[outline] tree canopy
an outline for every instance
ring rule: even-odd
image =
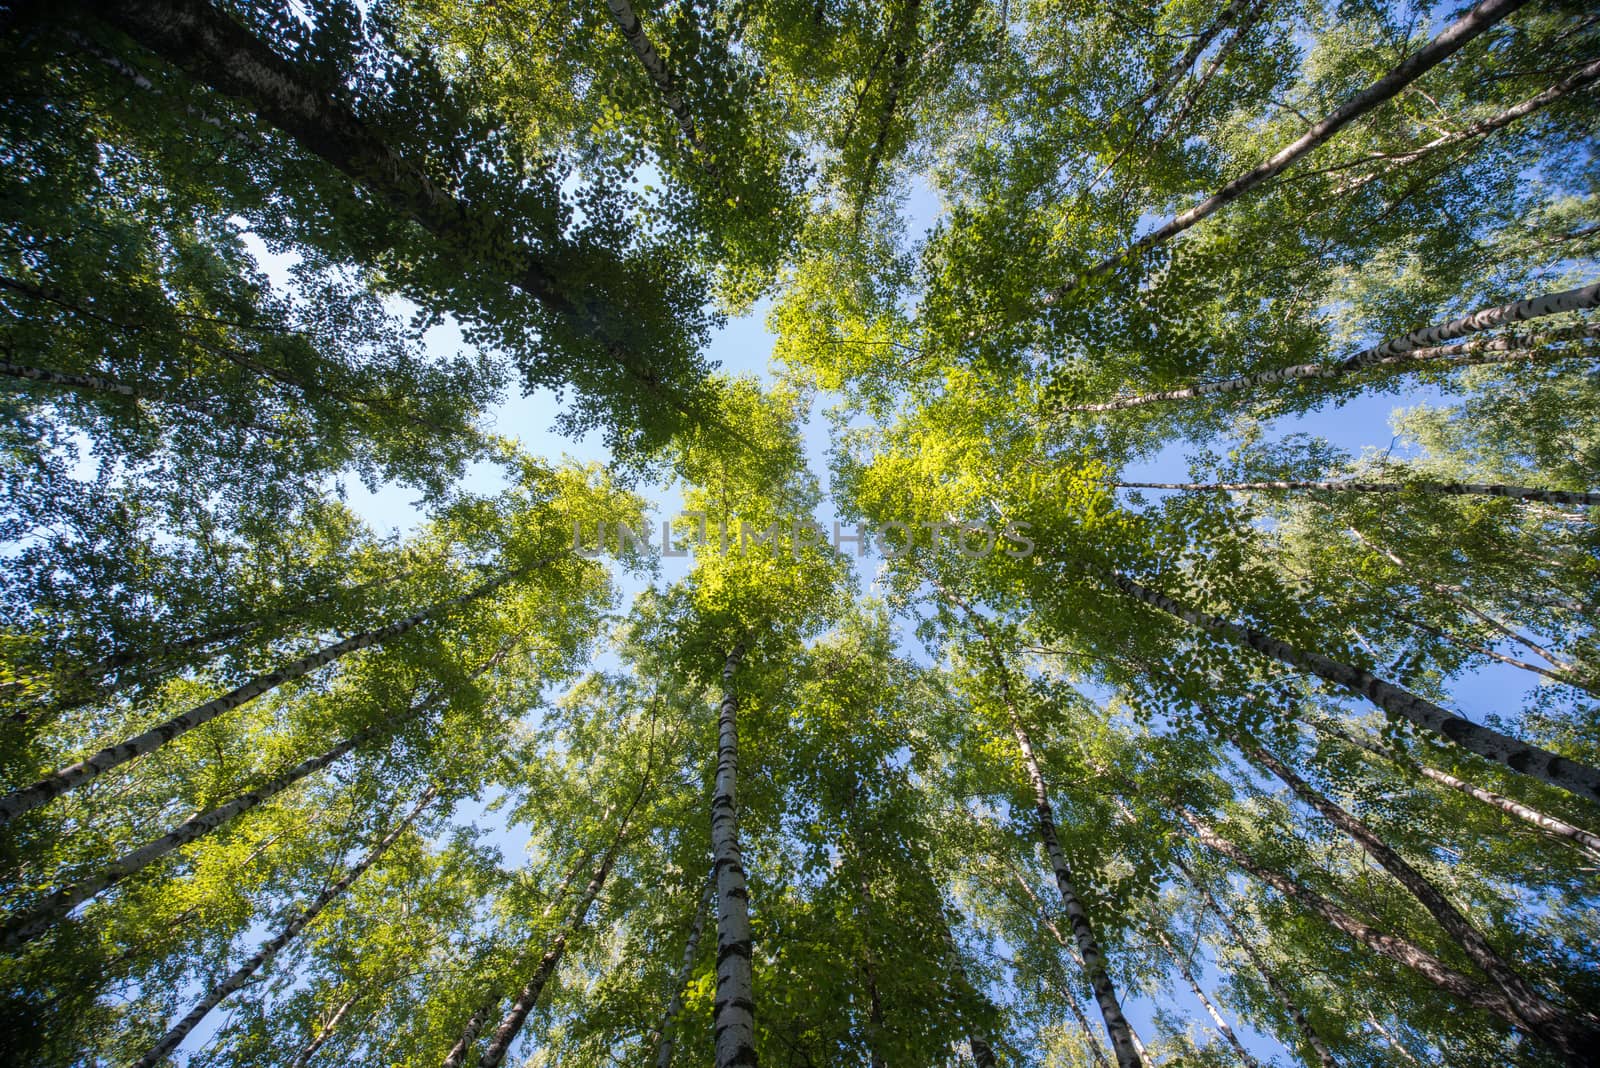
[[[315,1064],[952,1068],[1600,1064],[1600,117],[1600,17],[1570,0],[1417,5],[1360,0],[1185,0],[1117,7],[1074,0],[748,0],[684,3],[415,0],[0,1],[0,1053],[4,1064],[302,1068]],[[761,316],[771,349],[720,367],[710,353],[733,324]],[[533,454],[527,397],[551,409],[566,455]],[[413,502],[402,529],[375,523],[369,502],[397,492]]]

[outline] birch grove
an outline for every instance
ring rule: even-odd
[[[1259,0],[1109,6],[1024,0],[751,3],[98,0],[70,7],[18,0],[0,8],[0,1060],[37,1066],[497,1068],[501,1065],[954,1068],[1439,1064],[1476,1068],[1600,1065],[1595,917],[1600,914],[1600,374],[1599,18],[1557,0],[1467,0],[1450,7]]]

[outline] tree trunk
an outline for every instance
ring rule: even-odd
[[[1501,989],[1456,971],[1405,938],[1382,933],[1362,922],[1316,892],[1300,885],[1286,875],[1262,865],[1191,812],[1180,807],[1177,814],[1191,827],[1200,842],[1275,888],[1286,897],[1376,953],[1406,966],[1432,985],[1470,1005],[1488,1012],[1519,1031],[1527,1029],[1518,1007]],[[1595,1065],[1595,1052],[1580,1050],[1571,1063],[1579,1065]]]
[[[1228,27],[1244,8],[1255,0],[1233,0],[1204,31],[1200,33],[1190,45],[1141,95],[1118,110],[1127,111],[1153,101],[1159,104],[1175,83],[1183,76],[1217,36]]]
[[[1369,1014],[1367,1020],[1374,1032],[1382,1036],[1387,1044],[1409,1063],[1422,1068],[1422,1062],[1393,1034],[1378,1021],[1375,1016]]]
[[[1442,149],[1477,138],[1484,137],[1600,79],[1600,60],[1595,60],[1547,89],[1497,114],[1441,136],[1414,150],[1400,154],[1371,156],[1326,169],[1330,171],[1374,163],[1382,164],[1383,169],[1340,185],[1332,193],[1333,198],[1341,198],[1375,180],[1385,171],[1412,163]]]
[[[498,1068],[538,1000],[543,988],[554,973],[564,955],[570,936],[585,927],[590,909],[612,868],[621,845],[626,824],[625,819],[623,826],[591,878],[567,925],[557,934],[541,959],[532,977],[525,985],[500,1023],[479,1061],[479,1068]]]
[[[1215,193],[1049,295],[1050,304],[1066,296],[1086,280],[1107,273],[1124,260],[1167,241],[1285,170],[1293,163],[1338,133],[1343,127],[1389,100],[1412,82],[1519,7],[1527,0],[1483,0],[1423,47],[1261,164],[1227,183]]]
[[[259,676],[227,693],[114,746],[109,747],[38,782],[0,798],[0,823],[7,822],[126,762],[143,755],[278,686],[335,661],[348,654],[385,643],[450,610],[475,601],[554,558],[549,558],[502,574],[457,597],[448,599],[382,628],[357,634],[297,659],[274,672]]]
[[[1521,645],[1547,661],[1556,671],[1566,675],[1573,671],[1573,665],[1555,655],[1545,646],[1479,609],[1462,595],[1465,591],[1459,586],[1451,587],[1417,575],[1417,581],[1431,589],[1457,609],[1478,620],[1496,633]],[[1416,570],[1393,550],[1374,543],[1351,526],[1347,531],[1366,549],[1385,558],[1395,565],[1403,574],[1416,575]],[[1593,692],[1590,685],[1564,677],[1557,680]]]
[[[347,408],[363,407],[381,416],[394,414],[394,408],[372,397],[343,392],[333,388],[314,369],[303,377],[272,364],[268,358],[245,349],[213,343],[191,333],[179,332],[183,341],[236,366],[294,391],[309,402],[321,404],[332,398]],[[0,275],[0,286],[53,305],[94,326],[106,327],[131,337],[144,333],[144,325],[99,313],[85,302],[59,290]],[[79,378],[78,387],[100,392],[105,389],[161,403],[170,403],[209,415],[210,410],[192,402],[178,401],[166,395],[162,386],[151,384],[133,387],[120,385],[108,379],[85,380],[79,376],[67,376],[53,384],[73,386],[69,378]],[[303,334],[267,327],[266,331],[275,337],[303,339],[308,346],[315,344]],[[417,417],[416,423],[444,435],[452,433],[451,429]],[[93,54],[97,51],[85,36],[68,33],[73,42]],[[228,421],[227,425],[243,425],[269,430],[256,424]],[[35,372],[33,368],[19,368],[25,372]]]
[[[1337,1062],[1302,1010],[1272,973],[1256,949],[1252,940],[1245,937],[1209,890],[1202,885],[1180,859],[1178,866],[1189,882],[1212,907],[1235,945],[1242,951],[1316,1057],[1321,1068],[1336,1068]]]
[[[253,430],[265,434],[272,434],[274,429],[251,421],[240,421],[221,415],[205,405],[180,399],[169,392],[170,386],[160,384],[135,386],[103,375],[69,373],[0,361],[0,375],[78,393],[103,393],[147,404],[168,405],[196,414],[218,427]]]
[[[1008,693],[1006,700],[1012,731],[1022,753],[1034,793],[1038,832],[1051,864],[1064,909],[1070,923],[1085,970],[1105,1021],[1106,1028],[1120,1068],[1141,1068],[1143,1061],[1136,1050],[1113,983],[1106,968],[1105,958],[1093,933],[1087,913],[1077,895],[1065,857],[1059,846],[1046,785],[1029,736],[1011,705]]]
[[[334,167],[391,209],[421,225],[460,264],[505,266],[514,285],[571,328],[602,343],[607,355],[643,385],[661,387],[646,358],[611,331],[590,304],[575,302],[562,291],[546,262],[518,241],[506,220],[456,199],[420,166],[402,156],[323,87],[224,12],[202,0],[98,0],[88,6],[94,14],[213,90],[236,100],[295,140],[302,149]]]
[[[1105,1068],[1109,1064],[1100,1045],[1096,1029],[1092,1027],[1078,1003],[1069,983],[1063,975],[1058,974],[1057,979],[1061,983],[1063,1000],[1069,1007],[1085,1036],[1088,1047],[1096,1064]],[[1076,951],[1076,944],[1067,938],[1051,918],[1047,909],[1021,872],[1007,860],[1015,882],[1033,903],[1043,925],[1062,948]],[[1142,1045],[1130,1024],[1129,1029],[1137,1052],[1143,1057]],[[1074,952],[1075,959],[1081,964],[1081,957]]]
[[[1509,965],[1454,903],[1362,821],[1318,791],[1266,749],[1239,735],[1232,740],[1246,756],[1282,780],[1300,799],[1340,829],[1411,894],[1479,969],[1500,987],[1522,1021],[1522,1028],[1570,1056],[1585,1048],[1600,1049],[1600,1030],[1548,1001]]]
[[[70,710],[91,702],[105,701],[132,684],[123,678],[112,682],[97,682],[106,676],[127,667],[159,664],[181,654],[203,650],[212,645],[249,635],[258,629],[259,623],[250,622],[220,628],[204,634],[174,642],[166,642],[149,652],[124,650],[102,657],[93,663],[63,676],[52,687],[55,699],[39,703],[40,707],[19,711],[11,718],[32,720]]]
[[[1596,861],[1600,861],[1600,836],[1577,827],[1506,797],[1475,786],[1447,773],[1418,762],[1405,762],[1396,754],[1332,722],[1317,719],[1309,722],[1317,731],[1337,737],[1349,744],[1393,763],[1411,763],[1423,776],[1498,809],[1578,848]]]
[[[912,51],[918,43],[917,23],[921,0],[906,0],[899,29],[899,38],[893,58],[893,68],[890,74],[887,98],[879,113],[877,129],[864,169],[854,208],[855,224],[858,228],[866,206],[870,198],[877,171],[880,167],[883,152],[906,81]]]
[[[442,1068],[463,1068],[485,1026],[488,1022],[493,1010],[493,1003],[480,1006],[470,1017],[456,1043],[451,1048],[442,1064]]]
[[[937,912],[938,935],[945,951],[950,969],[956,983],[958,993],[965,997],[974,999],[980,996],[967,973],[937,889],[929,876],[930,887],[933,891]],[[970,1027],[966,1030],[968,1042],[976,1068],[996,1068],[997,1062],[992,1043]]]
[[[1461,718],[1410,692],[1377,678],[1363,669],[1337,662],[1318,653],[1302,651],[1253,629],[1180,605],[1160,592],[1149,589],[1121,574],[1111,573],[1112,583],[1138,600],[1234,644],[1247,647],[1296,668],[1309,671],[1326,680],[1371,700],[1378,707],[1482,756],[1591,801],[1600,802],[1600,771]]]
[[[437,788],[430,787],[409,814],[364,855],[343,877],[312,900],[274,937],[262,945],[258,951],[225,979],[214,986],[200,1002],[135,1063],[134,1068],[153,1068],[164,1059],[200,1024],[210,1011],[232,994],[242,988],[330,904],[338,898],[409,829],[415,820],[437,795]]]
[[[8,920],[0,930],[0,947],[9,948],[34,940],[79,905],[185,845],[207,835],[352,752],[361,745],[439,704],[445,696],[442,692],[352,736],[326,752],[298,764],[228,802],[191,817],[166,834],[143,845],[113,861],[94,876],[79,881],[52,894],[34,906]],[[476,678],[503,658],[509,647],[504,647],[472,675]]]
[[[725,659],[722,675],[724,691],[719,713],[719,748],[712,807],[712,839],[718,898],[718,939],[716,992],[714,1010],[715,1068],[753,1068],[758,1063],[754,1042],[754,1012],[752,972],[752,940],[748,912],[748,892],[738,834],[736,781],[738,764],[737,696],[733,686],[733,677],[746,651],[742,643],[735,645]]]
[[[164,642],[152,648],[123,648],[107,654],[85,666],[61,672],[49,671],[54,698],[11,714],[12,721],[34,721],[94,702],[104,702],[141,680],[120,678],[112,682],[99,682],[107,676],[133,666],[144,670],[157,665],[168,672],[197,666],[216,657],[213,646],[262,632],[268,623],[300,620],[312,609],[325,606],[338,597],[392,584],[413,575],[411,568],[339,589],[292,606],[276,609],[248,621],[217,627],[207,632],[171,642]],[[203,654],[198,659],[186,657],[192,653]]]
[[[864,965],[864,976],[868,999],[868,1026],[866,1038],[869,1060],[869,1068],[886,1068],[886,1062],[882,1054],[881,1049],[885,1028],[885,1021],[876,978],[876,965],[869,957]]]
[[[692,115],[678,90],[672,73],[645,32],[641,22],[628,0],[606,0],[610,13],[647,74],[655,85],[668,109],[676,121],[691,151],[698,152],[702,146]]]
[[[1198,491],[1241,491],[1304,490],[1367,493],[1402,493],[1410,491],[1433,495],[1487,496],[1538,502],[1558,506],[1582,506],[1600,504],[1600,492],[1551,490],[1502,484],[1413,482],[1368,482],[1344,480],[1323,481],[1281,481],[1194,483],[1114,482],[1113,486],[1120,488]]]
[[[443,1064],[443,1068],[462,1068],[471,1057],[474,1046],[501,999],[497,994],[470,1016],[461,1036],[449,1052]],[[595,858],[592,848],[585,848],[567,871],[541,912],[541,918],[547,920],[557,913],[565,901],[576,880]],[[615,809],[608,809],[601,821],[602,825],[609,823]],[[518,969],[525,960],[525,952],[518,955],[513,967]]]
[[[1270,0],[1256,0],[1232,34],[1211,55],[1201,73],[1187,93],[1179,109],[1165,125],[1161,132],[1144,151],[1147,156],[1153,156],[1158,147],[1179,130],[1216,73],[1253,28],[1270,4]]]
[[[13,948],[39,937],[74,908],[181,847],[210,833],[231,819],[258,806],[296,783],[354,750],[357,745],[379,732],[375,727],[341,743],[322,755],[306,761],[224,804],[192,817],[168,833],[129,852],[108,864],[95,875],[72,884],[50,895],[34,906],[10,919],[0,931],[0,947]]]
[[[1336,1068],[1336,1063],[1327,1047],[1288,992],[1276,979],[1251,942],[1244,937],[1222,906],[1181,857],[1173,856],[1173,863],[1184,876],[1190,886],[1211,907],[1235,944],[1246,956],[1317,1058],[1321,1068]],[[1126,819],[1132,823],[1135,816],[1122,797],[1114,795],[1113,799]]]
[[[1154,101],[1140,118],[1135,128],[1117,152],[1077,194],[1081,198],[1093,192],[1138,143],[1140,139],[1155,121],[1174,81],[1186,73],[1215,35],[1235,18],[1246,2],[1250,4],[1249,10],[1235,31],[1212,53],[1198,79],[1186,94],[1183,103],[1161,132],[1142,150],[1147,157],[1175,131],[1179,129],[1216,72],[1258,20],[1269,0],[1235,0],[1147,92],[1127,106],[1118,109],[1118,113],[1149,100]]]
[[[342,1021],[359,998],[359,992],[353,993],[340,1004],[332,1015],[308,1044],[302,1048],[291,1063],[289,1068],[305,1068],[310,1061],[331,1038]]]
[[[1245,1049],[1232,1028],[1200,985],[1188,964],[1157,923],[1153,923],[1150,929],[1167,953],[1176,969],[1205,1009],[1219,1032],[1234,1050],[1241,1062],[1248,1068],[1260,1068],[1259,1062]]]
[[[1106,402],[1068,406],[1067,412],[1101,412],[1125,410],[1165,401],[1188,400],[1228,394],[1259,386],[1305,379],[1336,379],[1368,368],[1382,366],[1419,368],[1433,361],[1446,361],[1452,367],[1535,358],[1533,346],[1548,343],[1591,340],[1600,335],[1600,328],[1584,325],[1556,329],[1535,337],[1501,337],[1423,346],[1406,342],[1445,330],[1460,329],[1449,337],[1460,337],[1501,323],[1495,322],[1473,328],[1463,327],[1479,316],[1514,309],[1537,309],[1519,317],[1525,319],[1593,306],[1600,301],[1596,294],[1598,285],[1484,310],[1462,319],[1418,331],[1365,350],[1338,362],[1297,364],[1166,390],[1116,398]],[[1381,351],[1391,346],[1399,346],[1396,352]],[[1552,306],[1546,302],[1563,302],[1565,306]]]
[[[1069,867],[1059,845],[1048,790],[1029,735],[1016,710],[1011,693],[1008,668],[984,619],[957,596],[939,585],[940,592],[960,606],[985,643],[996,668],[1003,703],[1011,730],[1023,757],[1034,795],[1037,830],[1047,854],[1084,969],[1102,1014],[1119,1068],[1143,1068],[1144,1058],[1136,1047],[1131,1027],[1125,1017],[1086,911],[1076,893]]]
[[[715,878],[707,878],[692,920],[681,966],[675,980],[673,990],[665,1011],[655,1030],[655,1068],[670,1068],[675,1044],[672,1029],[683,1008],[683,994],[692,976],[695,964],[699,956],[699,947],[706,917],[716,891]]]

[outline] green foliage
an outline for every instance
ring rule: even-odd
[[[0,826],[0,1031],[8,1064],[130,1064],[437,790],[395,843],[188,1035],[171,1060],[192,1066],[439,1065],[459,1042],[470,1065],[553,954],[508,1058],[529,1065],[653,1064],[667,1034],[678,1064],[715,1064],[719,954],[709,826],[725,694],[737,700],[736,812],[751,910],[757,1055],[765,1066],[1059,1066],[1110,1064],[1104,973],[1153,1063],[1207,1066],[1241,1059],[1191,1000],[1180,959],[1260,1063],[1523,1065],[1581,1064],[1598,1032],[1600,810],[1515,757],[1498,764],[1369,701],[1402,690],[1582,767],[1600,762],[1600,527],[1600,402],[1592,309],[1451,335],[1454,353],[1153,399],[1145,396],[1350,356],[1391,337],[1597,280],[1596,19],[1567,0],[1521,6],[1267,182],[1235,197],[1228,186],[1419,51],[1455,14],[1401,4],[1257,0],[1110,7],[1076,0],[737,0],[728,4],[144,1],[0,12],[0,783],[6,797],[157,726],[161,743]],[[1581,1041],[1564,1048],[1425,902],[1309,799],[1336,803],[1440,892]],[[560,432],[601,442],[609,463],[545,462],[490,429],[509,387],[557,397]],[[766,302],[775,375],[718,372],[703,355],[714,329]],[[415,494],[415,523],[379,537],[345,496],[349,485]],[[673,490],[681,567],[624,538]],[[1350,446],[1341,408],[1396,396],[1392,442]],[[874,526],[877,554],[854,560],[818,522]],[[1140,238],[1221,189],[1221,207],[1158,244]],[[285,678],[286,668],[362,634],[379,639]],[[1251,758],[1251,738],[1304,780],[1298,792]],[[197,725],[182,717],[251,685],[254,695]],[[810,450],[830,430],[827,481]],[[604,525],[606,554],[574,551]]]

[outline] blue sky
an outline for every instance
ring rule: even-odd
[[[1423,388],[1406,392],[1365,395],[1340,406],[1278,420],[1274,438],[1296,432],[1322,437],[1354,455],[1369,447],[1388,449],[1394,437],[1389,420],[1394,409],[1442,399],[1435,389]],[[610,457],[596,433],[574,440],[552,430],[560,408],[551,390],[525,395],[515,385],[488,415],[489,430],[518,439],[527,452],[554,460],[566,455],[581,461],[606,461]],[[752,374],[771,382],[773,337],[765,325],[769,305],[763,301],[750,315],[731,321],[716,334],[706,355],[725,372]],[[1511,667],[1486,668],[1455,688],[1458,710],[1479,721],[1492,713],[1507,715],[1524,705],[1531,677]],[[410,532],[422,518],[413,491],[388,485],[373,493],[352,479],[344,484],[348,502],[378,532]],[[1178,444],[1125,471],[1132,481],[1184,481],[1188,476],[1186,449]],[[813,472],[827,485],[828,424],[822,413],[825,402],[817,404],[805,428],[804,445]],[[1212,1034],[1204,1009],[1174,973],[1175,984],[1163,1006],[1192,1022],[1197,1040]],[[935,195],[920,181],[909,190],[905,207],[915,233],[930,227],[941,211]],[[1223,1012],[1252,1052],[1266,1059],[1283,1054],[1280,1046],[1223,1007]],[[1155,1037],[1154,1002],[1143,996],[1128,996],[1126,1008],[1132,1023],[1149,1041]],[[656,508],[656,523],[677,513],[677,492],[661,486],[640,487]],[[465,347],[455,326],[447,324],[428,334],[428,347],[443,355]],[[499,469],[484,463],[470,473],[465,487],[481,493],[499,489]],[[507,827],[491,835],[513,864],[524,850],[520,832]],[[1202,984],[1215,999],[1222,980],[1210,959],[1194,961]],[[624,607],[649,580],[617,572]],[[284,283],[283,264],[256,244],[254,250],[275,283]],[[688,559],[663,559],[658,580],[670,581],[688,571]],[[868,582],[880,560],[871,555],[857,564]],[[185,1043],[187,1050],[202,1045],[213,1029],[207,1026]],[[816,518],[826,529],[835,515],[827,502]]]

